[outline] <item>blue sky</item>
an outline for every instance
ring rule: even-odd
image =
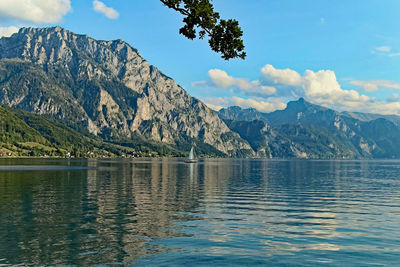
[[[97,39],[123,39],[140,51],[144,58],[174,79],[192,95],[201,99],[214,108],[238,104],[243,107],[254,107],[262,111],[270,111],[284,108],[287,101],[303,97],[311,102],[342,110],[400,114],[400,67],[400,0],[329,0],[213,0],[215,8],[223,18],[236,18],[243,29],[247,55],[246,60],[225,61],[209,49],[206,40],[189,40],[178,34],[182,18],[178,13],[163,6],[158,0],[3,0],[0,3],[0,34],[7,35],[22,26],[36,26],[41,27],[59,25],[74,32],[87,34]]]

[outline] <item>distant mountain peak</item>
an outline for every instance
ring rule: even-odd
[[[312,105],[311,103],[307,101],[302,97],[301,96],[298,100],[290,101],[288,102],[287,106],[307,106]]]
[[[304,99],[302,100],[292,101],[288,102],[286,108],[281,112],[285,111],[298,112],[302,112],[306,110],[309,105],[308,106],[308,102],[305,102]]]
[[[318,105],[312,103],[307,101],[302,97],[297,100],[288,102],[286,109],[282,111],[301,112],[309,111],[311,112],[322,111],[331,110],[331,109]],[[333,110],[332,110],[334,112],[338,112]],[[281,111],[276,111],[279,112],[283,112]]]

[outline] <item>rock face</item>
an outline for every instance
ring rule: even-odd
[[[8,38],[0,38],[0,103],[40,114],[44,114],[63,121],[74,128],[92,133],[107,139],[114,138],[132,138],[137,134],[147,139],[168,144],[175,147],[184,146],[196,142],[212,147],[230,156],[248,156],[254,154],[248,143],[231,131],[215,112],[211,110],[200,101],[192,97],[173,80],[143,59],[137,50],[121,40],[109,41],[99,41],[84,35],[78,35],[59,27],[52,28],[23,28],[17,33]]]

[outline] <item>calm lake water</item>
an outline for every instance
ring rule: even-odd
[[[109,265],[114,264],[155,266],[204,265],[216,266],[227,265],[286,265],[293,266],[328,265],[335,266],[400,265],[400,161],[317,161],[295,160],[291,161],[240,159],[208,159],[195,164],[186,164],[177,159],[97,160],[4,160],[0,162],[0,264],[65,265]]]

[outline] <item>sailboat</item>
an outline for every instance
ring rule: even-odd
[[[193,145],[191,149],[188,157],[185,161],[185,163],[195,163],[198,161],[195,159],[194,152],[194,148]]]

